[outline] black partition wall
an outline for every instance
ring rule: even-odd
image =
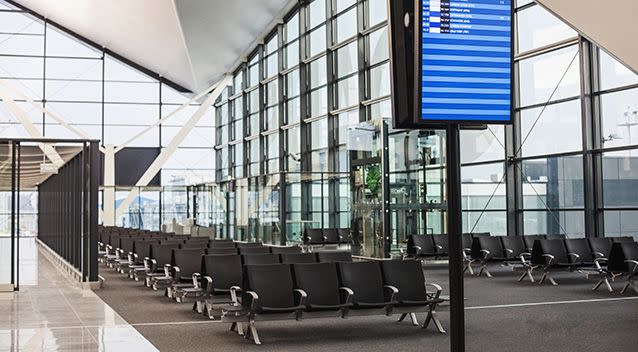
[[[82,274],[82,280],[86,282],[97,281],[98,199],[99,177],[100,171],[99,147],[97,141],[85,141],[80,144],[81,151],[71,159],[54,174],[38,185],[38,238],[45,244],[58,254]]]

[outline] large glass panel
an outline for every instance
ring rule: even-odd
[[[500,125],[491,125],[483,130],[461,130],[461,157],[462,163],[476,162],[503,159],[505,156],[504,127]]]
[[[638,207],[638,150],[629,150],[617,152],[605,153],[602,160],[603,180],[603,203],[604,207]]]
[[[520,80],[519,84],[520,94],[520,106],[524,107],[533,104],[544,103],[551,99],[554,100],[579,95],[580,85],[578,47],[572,46],[545,54],[519,61]]]
[[[585,236],[584,219],[584,211],[524,211],[524,235],[546,234],[550,235],[563,234],[567,235],[571,238],[579,238]]]
[[[534,6],[517,12],[518,28],[518,48],[519,52],[523,52],[548,45],[569,38],[577,36],[577,33],[567,25],[540,6]]]
[[[638,76],[624,65],[616,60],[600,48],[599,50],[600,70],[600,88],[603,90],[638,83]]]
[[[604,212],[604,225],[605,237],[633,236],[634,240],[638,241],[638,211],[612,211],[608,210]]]
[[[602,126],[603,130],[602,136],[604,147],[612,147],[638,144],[638,89],[632,89],[601,95]]]
[[[577,151],[582,149],[581,110],[579,99],[567,102],[549,105],[544,108],[541,107],[521,110],[521,132],[523,140],[522,152],[524,156],[538,155],[564,152]]]
[[[336,17],[336,32],[334,36],[334,43],[338,43],[356,35],[357,33],[357,15],[356,8],[354,8]]]
[[[583,173],[582,156],[571,156],[569,157],[560,157],[523,161],[521,170],[523,182],[523,205],[525,209],[545,209],[582,208],[584,204]]]

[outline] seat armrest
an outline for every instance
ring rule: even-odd
[[[298,305],[303,306],[305,305],[305,302],[307,298],[307,294],[304,290],[300,289],[294,289],[295,294],[298,296]]]
[[[241,288],[238,286],[232,286],[230,289],[231,300],[233,303],[233,305],[238,305],[239,303],[238,297],[237,293],[241,291]],[[212,282],[211,280],[211,284],[212,286]]]
[[[579,254],[573,253],[568,253],[567,252],[568,256],[572,257],[572,260],[575,262],[580,261],[581,256]]]
[[[154,259],[149,259],[148,262],[149,265],[148,270],[151,270],[149,271],[154,272],[157,268],[157,261]]]
[[[165,264],[164,267],[164,273],[166,277],[171,277],[171,265],[169,264]],[[179,270],[178,266],[177,268],[176,266],[177,270]]]
[[[489,250],[488,250],[483,249],[479,251],[483,254],[483,258],[485,259],[488,259],[491,253]]]
[[[251,299],[249,310],[250,308],[250,314],[253,315],[255,314],[258,304],[258,302],[259,298],[257,293],[253,291],[247,291],[245,292],[249,297],[250,295],[250,301]]]
[[[550,266],[555,259],[555,257],[553,255],[549,254],[544,254],[542,255],[546,260],[546,264]]]
[[[595,265],[598,270],[602,270],[603,269],[601,265],[601,263],[606,264],[608,260],[608,259],[603,257],[599,257],[595,259],[594,262]]]
[[[342,294],[343,299],[342,300],[345,304],[350,303],[354,294],[354,291],[351,289],[347,287],[340,287],[339,289]]]
[[[633,264],[634,266],[633,270],[632,268],[632,273],[636,273],[638,270],[638,261],[634,260],[625,260],[624,262],[628,264]]]
[[[201,278],[201,274],[199,273],[193,273],[192,276],[192,280],[194,288],[201,288],[200,283]]]
[[[414,246],[415,252],[415,254],[422,254],[422,249],[423,251],[422,247],[414,245],[416,246]]]
[[[426,288],[426,293],[428,296],[428,298],[432,298],[437,299],[439,298],[442,292],[442,288],[440,285],[433,283],[427,283],[425,284]],[[430,286],[436,289],[436,291],[433,296],[429,293],[427,293],[427,287]]]
[[[213,281],[211,277],[209,276],[204,276],[202,280],[202,285],[204,281],[205,283],[206,281],[206,285],[204,288],[207,295],[209,295],[213,293]]]
[[[510,255],[510,256],[514,254],[514,251],[513,250],[508,248],[504,248],[504,251]]]
[[[592,253],[594,257],[600,258],[604,258],[606,256],[602,253],[600,252],[596,252],[596,251]]]
[[[384,292],[387,298],[387,301],[390,302],[394,301],[399,291],[398,290],[396,287],[389,285],[384,285],[383,288],[384,288]]]
[[[440,245],[436,245],[437,250],[441,250],[444,248]]]

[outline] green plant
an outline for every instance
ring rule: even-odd
[[[380,167],[377,165],[372,165],[367,168],[366,173],[366,186],[373,196],[376,197],[378,194],[381,184],[381,176]]]

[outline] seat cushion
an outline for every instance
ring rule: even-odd
[[[288,313],[293,312],[299,310],[305,310],[306,306],[297,305],[299,306],[285,307],[272,307],[262,306],[256,311],[260,314],[264,314],[283,313]]]

